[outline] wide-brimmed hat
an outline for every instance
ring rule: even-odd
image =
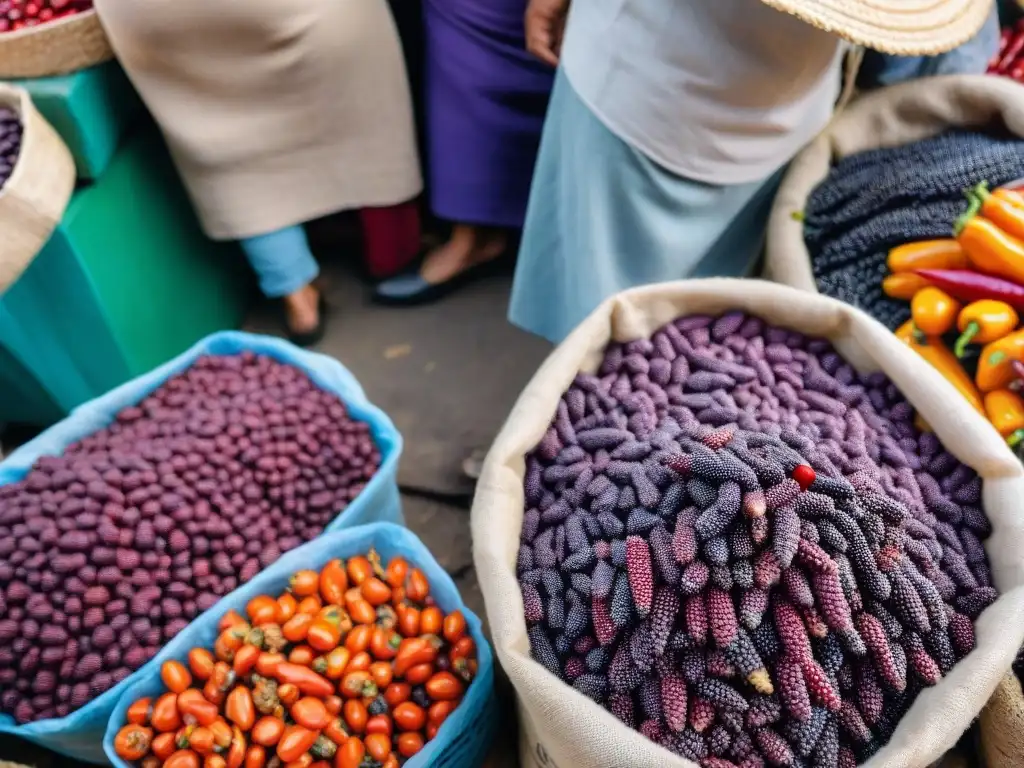
[[[981,27],[992,8],[994,0],[761,0],[771,7],[793,15],[812,25],[860,45],[887,53],[901,55],[933,55],[954,49],[974,36]]]

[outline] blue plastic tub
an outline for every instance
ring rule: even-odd
[[[381,453],[381,467],[359,496],[327,526],[325,533],[374,522],[403,523],[397,473],[402,444],[401,437],[388,417],[368,401],[360,385],[347,369],[331,357],[302,350],[283,340],[239,332],[221,332],[209,336],[169,362],[77,408],[69,416],[14,452],[0,464],[0,485],[19,481],[41,455],[59,455],[66,446],[108,425],[120,410],[141,400],[173,375],[189,367],[201,355],[225,355],[248,351],[264,354],[302,369],[322,389],[337,394],[346,405],[351,416],[370,425],[373,438]],[[145,666],[90,703],[65,717],[17,725],[10,715],[0,715],[0,732],[9,732],[74,758],[101,764],[106,763],[101,742],[111,711],[124,691],[145,674]],[[210,610],[220,615],[229,594]],[[192,626],[201,621],[210,611],[196,619]]]
[[[454,583],[415,535],[406,529],[389,523],[378,523],[326,534],[288,553],[250,582],[222,599],[218,605],[194,621],[173,640],[135,676],[135,681],[122,695],[110,717],[103,743],[104,752],[115,768],[137,768],[116,755],[112,744],[117,733],[126,721],[126,711],[133,702],[142,697],[157,697],[167,691],[160,678],[160,665],[167,659],[185,660],[190,649],[197,646],[212,648],[218,634],[217,625],[222,614],[230,608],[244,614],[247,601],[260,594],[278,594],[286,589],[290,576],[300,569],[319,569],[332,559],[364,554],[373,546],[385,562],[399,554],[424,571],[430,582],[434,599],[446,613],[458,608],[465,614],[469,631],[477,644],[479,669],[462,702],[443,724],[436,737],[417,755],[406,763],[406,768],[474,768],[483,764],[496,728],[496,708],[493,689],[493,656],[482,631],[480,620],[463,603]]]

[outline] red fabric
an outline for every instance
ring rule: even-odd
[[[364,244],[364,261],[369,272],[374,278],[381,279],[391,277],[403,271],[412,264],[421,249],[421,225],[418,201],[413,200],[401,204],[380,208],[362,208],[360,214]]]

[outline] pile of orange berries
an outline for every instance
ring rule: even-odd
[[[222,617],[214,649],[192,648],[185,663],[173,660],[164,662],[160,674],[168,692],[154,699],[142,698],[127,709],[127,722],[115,737],[115,752],[143,768],[318,768],[396,768],[418,753],[457,707],[477,671],[476,648],[460,610],[445,615],[432,598],[426,576],[399,556],[384,566],[373,549],[368,555],[330,561],[321,571],[305,570],[293,574],[287,591],[276,598],[264,594],[249,601],[245,617],[231,610]]]

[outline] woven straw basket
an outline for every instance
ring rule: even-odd
[[[981,749],[987,768],[1024,768],[1024,696],[1021,685],[1015,674],[1010,673],[1002,680],[980,716]]]
[[[75,184],[75,166],[70,152],[52,127],[40,115],[23,89],[0,83],[0,105],[11,107],[20,115],[23,127],[22,145],[11,176],[0,190],[0,295],[19,277],[47,241],[62,217]]]
[[[68,73],[110,60],[114,55],[97,14],[94,9],[38,26],[0,34],[0,78],[22,78],[43,77]]]

